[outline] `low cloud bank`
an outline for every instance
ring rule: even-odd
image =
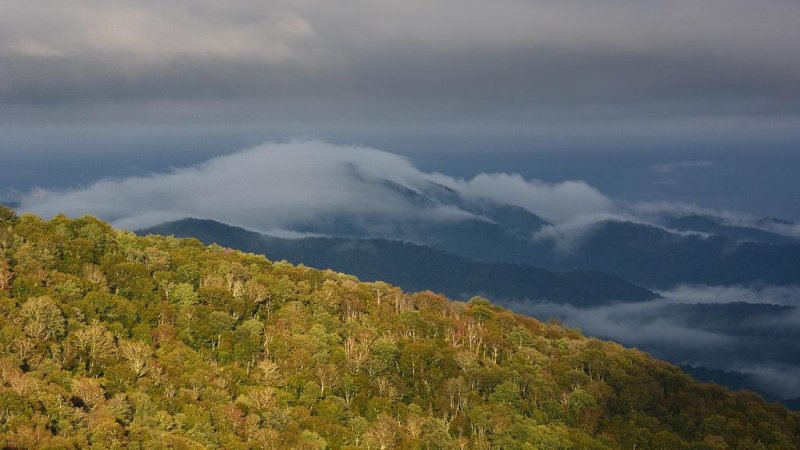
[[[659,292],[666,300],[675,303],[732,303],[737,302],[793,306],[800,307],[800,286],[773,286],[769,285],[759,286],[743,286],[739,285],[727,286],[681,285],[671,290]]]
[[[405,221],[433,222],[483,219],[458,207],[428,196],[425,192],[434,184],[444,185],[467,197],[479,197],[522,206],[552,221],[568,220],[582,214],[610,209],[613,202],[585,183],[578,181],[551,183],[525,179],[515,174],[481,174],[468,180],[419,171],[407,158],[370,148],[336,145],[311,140],[276,144],[264,144],[241,152],[212,159],[202,164],[143,177],[99,181],[85,188],[63,191],[36,190],[22,197],[20,209],[49,217],[62,212],[71,216],[94,214],[123,228],[136,229],[187,216],[213,219],[265,232],[273,230],[313,229],[316,225],[346,221],[357,224],[376,234],[391,233],[392,224]]]
[[[552,222],[563,222],[579,216],[594,215],[608,212],[614,209],[613,201],[583,181],[566,181],[559,183],[547,183],[537,180],[526,180],[521,175],[512,173],[481,173],[468,180],[454,180],[450,177],[442,176],[438,179],[441,183],[465,195],[493,200],[497,202],[511,204],[522,207],[543,217]]]
[[[542,319],[555,318],[570,326],[578,328],[587,335],[613,340],[628,346],[637,347],[678,364],[700,366],[745,374],[754,388],[775,398],[800,398],[800,383],[796,382],[800,373],[800,286],[779,287],[771,286],[692,286],[684,285],[662,293],[663,299],[637,303],[622,303],[590,308],[580,308],[565,304],[513,302],[505,305],[515,310]]]
[[[665,217],[693,214],[711,215],[733,225],[745,225],[800,238],[800,226],[772,219],[760,220],[730,211],[716,210],[683,203],[657,202],[628,203],[610,198],[583,181],[571,180],[555,183],[526,178],[514,173],[481,173],[467,179],[419,170],[405,157],[368,147],[337,145],[314,140],[299,140],[285,143],[267,143],[191,166],[143,176],[102,180],[88,186],[69,190],[36,189],[21,196],[19,209],[48,217],[61,213],[71,216],[94,214],[125,229],[140,229],[189,216],[211,219],[275,235],[336,234],[340,229],[354,235],[395,238],[408,238],[400,230],[415,229],[417,233],[430,225],[467,220],[492,220],[466,210],[461,203],[436,194],[443,186],[453,191],[463,200],[483,199],[524,208],[550,222],[531,238],[552,241],[564,252],[573,249],[596,223],[609,220],[621,220],[659,226]]]
[[[769,217],[756,217],[736,211],[705,207],[690,203],[680,202],[654,201],[641,201],[620,206],[643,220],[656,223],[666,217],[676,217],[694,215],[713,217],[725,225],[748,227],[789,237],[800,238],[800,224]]]

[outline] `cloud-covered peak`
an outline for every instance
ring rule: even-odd
[[[214,219],[261,231],[324,229],[340,222],[372,234],[392,236],[395,227],[407,222],[422,224],[474,220],[490,220],[463,207],[463,200],[480,199],[520,206],[551,221],[567,220],[590,211],[602,211],[612,207],[610,200],[583,182],[573,181],[551,184],[535,180],[526,180],[516,174],[480,174],[470,179],[457,179],[441,174],[427,173],[418,169],[405,157],[366,147],[334,145],[319,141],[307,140],[260,145],[234,154],[214,158],[201,164],[150,175],[99,181],[87,187],[63,191],[35,190],[22,199],[21,209],[47,216],[63,213],[73,216],[93,214],[126,228],[140,228],[187,216]],[[435,186],[449,188],[459,201],[449,201],[441,195],[428,196]]]
[[[300,233],[387,237],[418,241],[433,228],[467,222],[496,223],[529,238],[554,242],[563,250],[570,251],[597,222],[626,221],[658,226],[673,233],[716,232],[704,229],[677,230],[671,225],[670,218],[698,215],[717,223],[748,227],[794,237],[798,236],[796,224],[759,220],[731,211],[706,208],[691,204],[653,201],[632,203],[611,199],[584,181],[573,180],[551,183],[523,177],[515,173],[479,173],[466,179],[420,170],[406,157],[364,146],[337,145],[315,140],[298,140],[282,143],[267,143],[190,166],[144,176],[100,180],[89,186],[65,190],[36,189],[21,197],[20,209],[47,216],[63,213],[72,216],[94,214],[122,228],[138,229],[189,216],[216,220],[267,233]]]

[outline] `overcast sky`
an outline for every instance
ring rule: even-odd
[[[85,185],[104,176],[126,176],[191,164],[263,142],[309,136],[337,143],[363,144],[411,156],[423,168],[469,176],[485,171],[519,171],[526,176],[554,180],[581,178],[611,194],[644,197],[650,191],[675,199],[734,203],[714,206],[753,208],[766,203],[763,213],[780,213],[796,183],[789,181],[800,167],[800,157],[761,168],[760,154],[800,154],[800,3],[796,0],[606,0],[602,1],[468,0],[227,0],[54,0],[50,1],[0,0],[0,153],[6,165],[0,176],[0,196],[37,186]],[[627,159],[613,164],[622,149]],[[710,182],[692,179],[702,172]],[[608,170],[624,173],[608,179]],[[454,162],[452,154],[469,155]]]
[[[45,2],[0,0],[0,116],[6,124],[79,123],[278,124],[297,128],[345,125],[354,127],[431,126],[468,126],[481,128],[558,127],[578,133],[612,122],[638,133],[652,129],[740,127],[790,129],[797,126],[800,101],[800,3],[795,0],[554,1],[492,0],[340,0],[271,0],[146,0],[134,1],[56,0]]]

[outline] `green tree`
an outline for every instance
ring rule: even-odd
[[[172,303],[179,306],[188,306],[197,304],[198,300],[198,296],[193,287],[190,283],[182,282],[171,287],[169,294],[169,298]]]

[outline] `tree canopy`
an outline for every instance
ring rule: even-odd
[[[363,283],[349,275],[290,264],[189,239],[158,236],[137,237],[88,216],[72,220],[60,215],[48,221],[0,209],[0,446],[11,448],[140,448],[457,449],[468,448],[537,449],[791,449],[800,447],[800,417],[781,406],[767,403],[751,392],[731,392],[718,386],[696,382],[674,365],[659,361],[642,352],[582,336],[578,331],[513,313],[477,297],[461,303],[430,292],[408,293],[385,283]]]

